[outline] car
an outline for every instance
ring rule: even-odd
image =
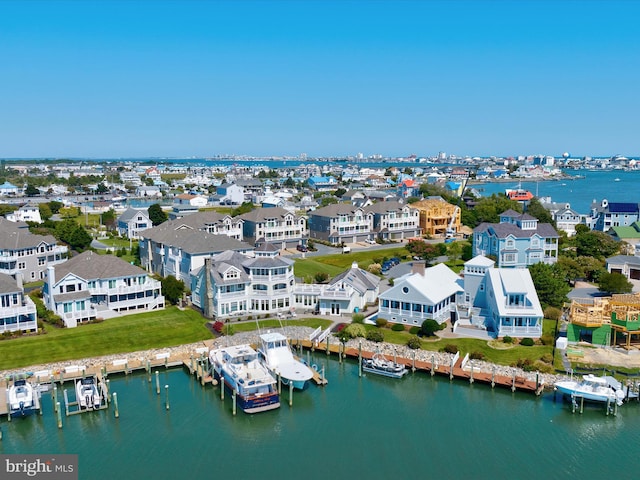
[[[412,258],[417,261],[423,260],[424,259],[420,256],[416,255],[415,254]]]
[[[389,261],[394,265],[398,265],[400,263],[400,259],[397,257],[392,257]]]
[[[308,250],[308,248],[306,246],[302,245],[297,245],[296,248],[298,251],[303,252],[307,252]]]
[[[365,243],[372,245],[375,245],[376,243],[376,241],[375,240],[367,239],[366,238]]]

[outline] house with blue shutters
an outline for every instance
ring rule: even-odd
[[[500,223],[482,223],[473,230],[473,255],[491,256],[495,258],[498,267],[524,267],[541,262],[550,264],[557,263],[559,235],[552,225],[547,223],[540,223],[536,218],[524,213],[520,213],[510,209],[500,214]]]

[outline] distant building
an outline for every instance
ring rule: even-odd
[[[0,186],[0,196],[17,196],[22,193],[22,190],[18,187],[14,185],[7,181],[6,181],[1,185]]]
[[[310,188],[319,191],[328,191],[337,189],[338,187],[336,178],[331,176],[313,176],[308,178],[308,183]]]
[[[120,235],[132,239],[140,239],[140,232],[152,227],[152,222],[149,217],[147,209],[139,209],[129,208],[119,216],[117,220],[117,230]]]
[[[38,330],[37,321],[36,306],[29,296],[24,294],[21,275],[17,275],[17,280],[7,275],[0,273],[0,333],[21,331],[22,332],[34,332]]]
[[[39,207],[37,204],[33,204],[29,203],[20,207],[20,208],[13,212],[5,215],[6,219],[13,222],[29,222],[42,223]]]

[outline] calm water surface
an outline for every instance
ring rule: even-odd
[[[342,364],[317,352],[314,362],[325,366],[329,385],[295,393],[293,408],[288,407],[288,391],[283,391],[281,409],[256,415],[232,414],[229,394],[222,403],[218,388],[202,387],[183,370],[160,371],[161,385],[170,384],[170,410],[166,412],[164,388],[160,396],[155,394],[155,380],[150,384],[144,374],[111,377],[111,390],[119,394],[120,418],[115,420],[112,409],[63,418],[63,430],[57,428],[50,395],[43,395],[44,415],[0,423],[5,438],[0,442],[0,453],[78,453],[81,479],[176,478],[318,478],[480,478],[601,478],[625,457],[633,468],[636,448],[640,440],[640,404],[629,404],[620,408],[617,417],[606,416],[603,408],[589,407],[583,415],[572,414],[568,405],[550,394],[538,397],[488,387],[417,373],[398,380],[369,375],[358,378],[357,364],[352,361]],[[616,478],[631,478],[632,470],[618,469]]]

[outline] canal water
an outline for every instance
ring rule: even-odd
[[[157,396],[154,377],[150,384],[145,373],[110,377],[111,390],[118,393],[120,418],[114,418],[114,409],[63,417],[63,428],[58,430],[50,395],[43,394],[44,415],[0,422],[3,438],[0,442],[0,453],[75,453],[79,455],[79,479],[201,479],[220,478],[309,479],[470,478],[474,479],[599,478],[614,472],[617,478],[632,478],[636,446],[640,440],[640,404],[623,405],[616,416],[606,416],[604,408],[591,406],[582,414],[572,414],[569,404],[549,393],[539,397],[490,387],[417,372],[398,380],[368,374],[359,379],[357,363],[351,360],[342,363],[317,351],[312,361],[325,369],[329,384],[325,387],[310,386],[305,392],[294,392],[293,407],[288,406],[288,390],[283,390],[281,409],[249,416],[239,411],[234,417],[229,394],[221,402],[219,387],[203,387],[183,369],[160,370],[161,394]],[[169,411],[166,407],[165,385],[169,385]]]

